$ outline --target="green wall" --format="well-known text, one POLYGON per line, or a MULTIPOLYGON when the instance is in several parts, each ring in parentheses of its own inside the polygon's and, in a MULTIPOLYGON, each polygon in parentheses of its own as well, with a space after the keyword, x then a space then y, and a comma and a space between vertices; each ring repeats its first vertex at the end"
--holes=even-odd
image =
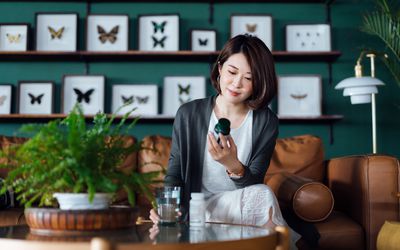
MULTIPOLYGON (((323 81, 323 114, 344 114, 344 119, 334 124, 333 129, 334 143, 330 145, 329 126, 321 124, 280 124, 280 137, 285 137, 303 134, 313 134, 322 137, 327 158, 345 155, 370 153, 372 151, 370 105, 351 105, 349 98, 344 98, 341 91, 334 90, 334 86, 341 80, 353 75, 353 67, 361 48, 371 46, 384 46, 378 41, 359 31, 363 12, 374 9, 372 2, 365 0, 336 0, 331 8, 333 50, 341 50, 342 55, 332 66, 332 85, 328 81, 329 75, 328 64, 320 62, 277 63, 277 74, 321 74, 323 81)), ((130 18, 130 49, 137 49, 137 14, 180 13, 180 49, 185 50, 189 48, 189 30, 193 28, 213 28, 218 30, 218 39, 217 48, 220 49, 229 36, 229 18, 232 13, 265 13, 272 14, 274 21, 274 50, 284 50, 284 25, 292 23, 322 23, 326 21, 326 10, 324 4, 296 3, 285 4, 269 3, 222 3, 214 5, 214 24, 208 24, 209 4, 205 3, 112 3, 93 3, 90 10, 94 14, 128 14, 130 18)), ((159 91, 161 94, 163 77, 169 75, 209 75, 210 65, 206 62, 164 62, 154 61, 152 62, 96 62, 90 64, 90 74, 104 74, 107 78, 106 112, 110 110, 111 85, 115 83, 157 83, 160 87, 159 91)), ((395 104, 400 105, 400 90, 384 67, 378 62, 376 75, 388 85, 380 88, 377 97, 377 118, 378 152, 400 156, 400 110, 395 104)), ((19 80, 51 80, 56 82, 56 113, 60 110, 61 77, 65 74, 84 74, 85 67, 83 62, 31 62, 17 61, 9 62, 2 60, 0 64, 0 83, 10 83, 16 85, 19 80)), ((72 2, 10 2, 0 2, 0 23, 29 22, 34 29, 35 12, 78 12, 80 17, 79 49, 84 49, 84 29, 86 10, 86 3, 72 2)), ((138 124, 132 132, 139 138, 151 134, 171 135, 172 124, 138 124)), ((21 124, 0 124, 0 134, 12 135, 17 131, 21 124)), ((212 87, 208 85, 208 95, 213 93, 212 87)), ((369 68, 369 63, 365 60, 365 69, 369 68)))

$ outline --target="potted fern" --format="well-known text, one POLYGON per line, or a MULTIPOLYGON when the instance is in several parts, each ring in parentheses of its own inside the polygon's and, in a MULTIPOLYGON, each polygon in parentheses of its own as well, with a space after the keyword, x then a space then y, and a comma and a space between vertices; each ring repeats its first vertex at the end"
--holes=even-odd
POLYGON ((27 208, 33 205, 55 207, 54 197, 59 197, 59 203, 63 201, 65 195, 59 193, 75 194, 84 197, 82 201, 88 201, 88 207, 81 206, 82 199, 74 205, 61 205, 61 209, 103 209, 107 207, 110 198, 122 189, 126 191, 130 206, 135 206, 134 192, 143 193, 148 199, 153 200, 149 185, 158 172, 140 174, 133 171, 125 173, 118 168, 128 155, 140 149, 140 145, 133 143, 129 145, 122 134, 130 130, 136 123, 136 118, 129 124, 125 125, 127 119, 132 111, 124 115, 119 123, 113 126, 115 114, 108 116, 102 112, 94 115, 92 127, 87 125, 81 108, 77 105, 65 119, 51 121, 44 125, 26 125, 21 129, 25 132, 33 132, 34 136, 28 141, 9 150, 0 152, 0 157, 7 160, 0 167, 10 169, 1 191, 4 192, 11 187, 17 195, 17 200, 27 208), (105 205, 98 205, 98 200, 105 200, 105 205))

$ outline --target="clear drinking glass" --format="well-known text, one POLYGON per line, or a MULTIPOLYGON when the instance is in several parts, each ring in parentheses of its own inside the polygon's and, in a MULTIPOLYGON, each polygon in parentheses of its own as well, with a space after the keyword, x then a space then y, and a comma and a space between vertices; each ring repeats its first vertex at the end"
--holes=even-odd
POLYGON ((177 186, 164 186, 166 187, 157 188, 156 193, 157 211, 160 217, 160 224, 175 224, 178 220, 179 216, 178 215, 180 204, 180 194, 181 188, 177 186))

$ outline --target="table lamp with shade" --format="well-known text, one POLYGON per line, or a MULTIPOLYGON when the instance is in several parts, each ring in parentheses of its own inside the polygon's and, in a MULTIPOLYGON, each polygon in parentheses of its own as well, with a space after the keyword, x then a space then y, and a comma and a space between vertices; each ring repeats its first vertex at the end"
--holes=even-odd
POLYGON ((355 77, 347 78, 338 83, 335 87, 335 89, 343 89, 343 96, 350 96, 351 104, 358 104, 371 103, 372 123, 372 139, 373 153, 376 154, 377 153, 376 130, 376 107, 375 96, 378 92, 377 86, 385 85, 382 81, 376 78, 375 77, 375 54, 362 51, 357 61, 355 68, 355 77), (362 76, 362 67, 361 62, 364 55, 370 58, 371 64, 371 76, 362 76))

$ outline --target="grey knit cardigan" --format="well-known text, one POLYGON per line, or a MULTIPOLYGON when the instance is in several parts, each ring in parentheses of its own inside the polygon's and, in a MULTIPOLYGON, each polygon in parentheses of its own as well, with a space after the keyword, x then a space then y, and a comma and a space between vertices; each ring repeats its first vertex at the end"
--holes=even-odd
MULTIPOLYGON (((183 219, 187 220, 187 211, 190 199, 190 192, 201 192, 203 163, 210 117, 215 104, 216 95, 205 98, 192 101, 183 105, 178 109, 173 126, 171 150, 165 182, 168 185, 177 185, 183 188, 181 203, 183 207, 183 219)), ((243 188, 250 185, 262 183, 266 172, 270 162, 278 134, 278 129, 279 121, 276 115, 267 107, 253 110, 252 147, 252 151, 248 166, 244 166, 245 168, 244 176, 239 179, 232 179, 237 188, 243 188)))

